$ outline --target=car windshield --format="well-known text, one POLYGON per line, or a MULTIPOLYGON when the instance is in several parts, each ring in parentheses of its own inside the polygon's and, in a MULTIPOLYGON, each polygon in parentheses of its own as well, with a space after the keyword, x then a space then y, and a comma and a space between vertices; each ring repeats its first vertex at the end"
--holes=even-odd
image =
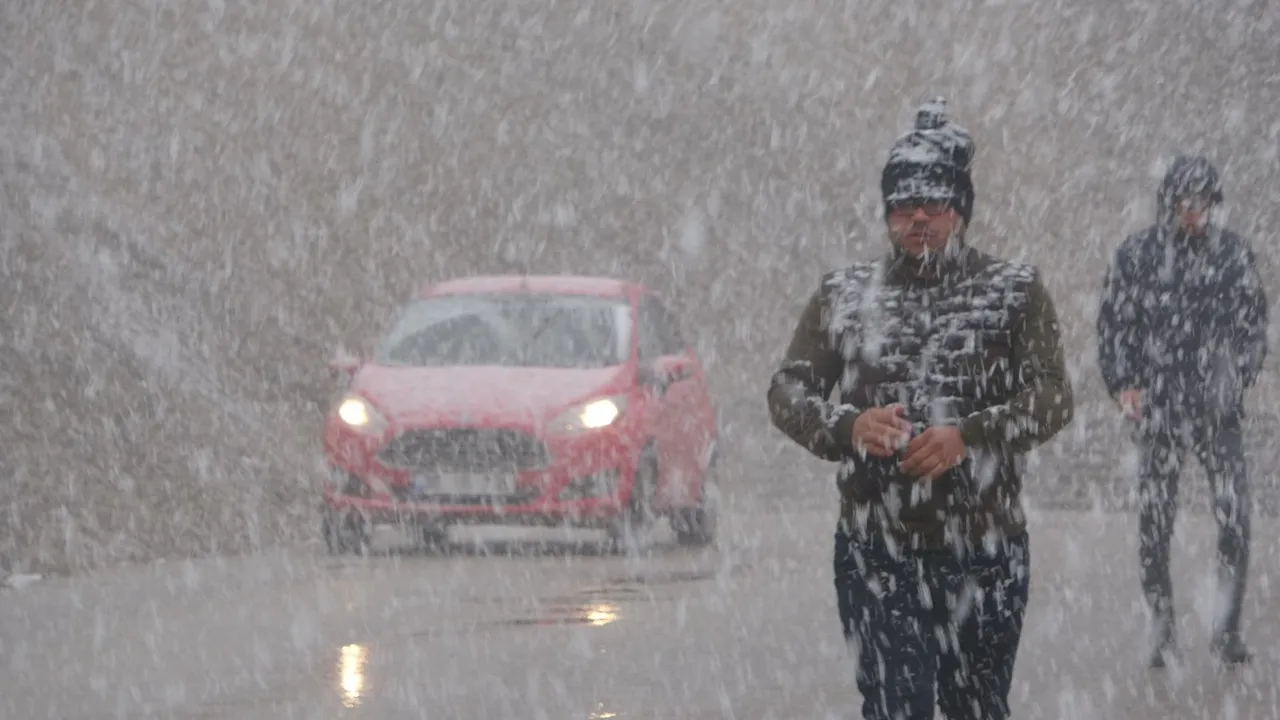
POLYGON ((624 363, 630 346, 630 315, 628 305, 620 300, 588 296, 504 293, 447 295, 424 298, 408 304, 374 354, 376 363, 392 366, 423 366, 478 365, 568 368, 600 368, 624 363))

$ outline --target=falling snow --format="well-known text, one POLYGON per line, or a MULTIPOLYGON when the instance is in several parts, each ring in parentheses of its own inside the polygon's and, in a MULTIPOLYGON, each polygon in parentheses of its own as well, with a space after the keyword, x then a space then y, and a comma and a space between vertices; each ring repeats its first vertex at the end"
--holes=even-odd
MULTIPOLYGON (((1076 411, 1071 426, 1027 455, 1022 498, 1030 531, 1030 597, 1010 700, 1020 718, 1280 718, 1280 532, 1279 353, 1266 355, 1256 384, 1243 393, 1253 523, 1244 623, 1253 665, 1219 673, 1209 660, 1210 634, 1234 596, 1218 572, 1215 509, 1229 506, 1190 453, 1182 467, 1172 569, 1180 661, 1162 671, 1147 670, 1148 617, 1139 579, 1140 458, 1099 371, 1096 321, 1108 266, 1125 238, 1155 223, 1157 188, 1176 154, 1206 154, 1220 170, 1226 198, 1218 218, 1251 244, 1261 289, 1277 298, 1280 133, 1279 8, 1258 0, 1103 3, 750 0, 358 2, 87 2, 10 2, 0 17, 0 300, 0 668, 0 717, 419 718, 850 718, 861 708, 850 650, 841 637, 831 580, 837 470, 775 430, 762 399, 806 301, 826 274, 885 254, 880 171, 921 104, 937 96, 974 141, 974 246, 1037 272, 1057 306, 1076 411), (701 361, 714 410, 720 527, 711 547, 684 548, 664 523, 629 552, 609 553, 558 528, 454 528, 444 546, 383 527, 368 555, 328 555, 320 531, 321 488, 337 478, 324 453, 324 432, 345 393, 329 370, 369 359, 412 295, 447 278, 504 274, 609 276, 638 281, 661 298, 701 361)), ((528 396, 574 396, 568 423, 587 417, 585 376, 542 368, 523 376, 528 396)), ((470 377, 433 381, 439 403, 504 402, 497 387, 470 377)), ((893 352, 877 292, 850 353, 893 352)), ((1240 366, 1206 354, 1213 414, 1240 388, 1240 366)), ((389 384, 381 397, 402 401, 429 385, 389 384)), ((630 337, 630 315, 613 315, 606 338, 630 337)), ((687 428, 678 412, 661 427, 677 442, 687 428)), ((824 404, 828 425, 853 408, 824 404)))

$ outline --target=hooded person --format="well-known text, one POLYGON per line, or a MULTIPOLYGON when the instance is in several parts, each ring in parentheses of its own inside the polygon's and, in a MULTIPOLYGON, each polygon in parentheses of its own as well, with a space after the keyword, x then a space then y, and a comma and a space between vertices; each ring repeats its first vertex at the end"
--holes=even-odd
POLYGON ((865 718, 933 719, 936 704, 947 718, 1004 718, 1009 716, 1008 696, 1029 588, 1030 542, 1020 500, 1024 453, 1053 437, 1071 421, 1073 404, 1054 306, 1035 268, 990 256, 969 245, 967 233, 975 196, 970 170, 975 147, 969 133, 949 119, 941 99, 921 107, 913 128, 894 142, 881 176, 889 248, 878 258, 825 273, 806 305, 766 394, 773 424, 811 454, 836 463, 840 502, 834 545, 835 588, 844 636, 858 656, 857 680, 865 718))
POLYGON ((1212 221, 1215 210, 1224 201, 1219 172, 1204 156, 1181 155, 1175 158, 1157 189, 1156 222, 1122 241, 1107 270, 1097 320, 1099 363, 1105 385, 1130 424, 1139 452, 1139 555, 1142 589, 1152 615, 1150 666, 1161 667, 1177 655, 1176 620, 1169 563, 1181 469, 1186 456, 1192 452, 1206 470, 1218 525, 1219 594, 1211 649, 1219 660, 1232 665, 1251 659, 1240 629, 1249 560, 1250 502, 1247 466, 1242 441, 1245 391, 1255 384, 1267 352, 1268 303, 1249 241, 1212 221))

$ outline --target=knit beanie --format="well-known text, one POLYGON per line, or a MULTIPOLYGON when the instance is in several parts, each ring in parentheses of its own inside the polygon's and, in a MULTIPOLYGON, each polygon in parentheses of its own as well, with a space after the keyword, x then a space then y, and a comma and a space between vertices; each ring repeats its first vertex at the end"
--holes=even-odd
POLYGON ((890 150, 887 162, 883 170, 881 184, 886 214, 898 206, 935 202, 947 202, 968 222, 973 214, 974 190, 969 172, 975 147, 972 138, 964 128, 951 122, 947 116, 945 98, 935 98, 921 107, 917 112, 914 128, 897 139, 890 150))

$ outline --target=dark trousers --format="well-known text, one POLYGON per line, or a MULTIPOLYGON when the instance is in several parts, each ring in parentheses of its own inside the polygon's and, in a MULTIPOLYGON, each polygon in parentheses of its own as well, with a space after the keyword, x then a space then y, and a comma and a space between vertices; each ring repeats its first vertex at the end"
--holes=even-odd
POLYGON ((920 552, 889 548, 883 538, 861 538, 837 532, 835 540, 835 585, 845 638, 857 651, 857 685, 863 697, 862 715, 868 720, 933 720, 935 704, 948 720, 1002 720, 1009 716, 1008 699, 1029 591, 1029 539, 1026 533, 1008 539, 990 553, 979 549, 964 559, 948 551, 920 552))
POLYGON ((1251 506, 1240 422, 1232 421, 1213 427, 1165 424, 1160 428, 1148 421, 1137 436, 1140 453, 1140 560, 1142 590, 1156 617, 1172 618, 1173 591, 1170 570, 1170 552, 1178 501, 1178 486, 1184 460, 1190 450, 1204 467, 1211 488, 1214 514, 1218 527, 1219 601, 1222 605, 1217 615, 1215 631, 1219 633, 1238 633, 1248 571, 1251 506))

